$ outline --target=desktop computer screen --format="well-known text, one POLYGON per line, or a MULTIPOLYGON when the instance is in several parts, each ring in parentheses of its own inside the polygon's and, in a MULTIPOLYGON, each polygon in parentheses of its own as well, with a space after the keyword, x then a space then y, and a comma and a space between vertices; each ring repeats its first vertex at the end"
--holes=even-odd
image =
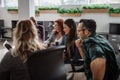
POLYGON ((114 34, 119 35, 120 33, 120 23, 110 23, 109 28, 109 34, 114 34))
POLYGON ((4 27, 4 20, 0 20, 0 27, 4 27))

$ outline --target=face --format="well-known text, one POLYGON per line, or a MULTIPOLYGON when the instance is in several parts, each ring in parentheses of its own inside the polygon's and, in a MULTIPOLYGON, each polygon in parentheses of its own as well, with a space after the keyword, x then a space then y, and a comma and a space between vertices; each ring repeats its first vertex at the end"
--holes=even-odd
POLYGON ((85 30, 84 32, 82 28, 83 24, 84 23, 79 23, 77 27, 77 35, 83 39, 87 38, 86 37, 85 30))
POLYGON ((70 28, 65 24, 63 24, 63 29, 66 35, 67 34, 68 35, 70 31, 70 28))
POLYGON ((60 31, 60 27, 59 27, 57 22, 54 22, 54 29, 57 33, 58 32, 60 31))

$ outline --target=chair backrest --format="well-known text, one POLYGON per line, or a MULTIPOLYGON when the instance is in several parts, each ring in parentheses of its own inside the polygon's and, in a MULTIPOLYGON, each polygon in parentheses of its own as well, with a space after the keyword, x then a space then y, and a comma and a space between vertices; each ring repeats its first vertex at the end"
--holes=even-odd
POLYGON ((64 66, 64 62, 62 56, 63 51, 65 47, 66 46, 54 46, 56 47, 52 47, 47 49, 34 52, 27 61, 28 70, 30 74, 31 80, 66 80, 65 70, 64 66))
POLYGON ((40 38, 43 40, 41 41, 45 41, 45 27, 42 25, 37 25, 38 30, 39 28, 40 38))

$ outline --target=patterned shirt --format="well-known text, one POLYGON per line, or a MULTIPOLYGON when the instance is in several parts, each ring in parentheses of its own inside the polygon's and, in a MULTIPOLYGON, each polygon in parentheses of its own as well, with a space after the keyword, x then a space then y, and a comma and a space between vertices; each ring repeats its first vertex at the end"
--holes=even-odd
POLYGON ((118 70, 117 62, 116 61, 115 52, 113 48, 106 39, 102 36, 95 33, 91 34, 85 41, 84 39, 83 46, 85 54, 85 72, 87 80, 93 80, 92 73, 90 67, 90 63, 95 59, 99 57, 106 59, 106 69, 105 73, 104 80, 114 80, 114 76, 115 77, 118 70))

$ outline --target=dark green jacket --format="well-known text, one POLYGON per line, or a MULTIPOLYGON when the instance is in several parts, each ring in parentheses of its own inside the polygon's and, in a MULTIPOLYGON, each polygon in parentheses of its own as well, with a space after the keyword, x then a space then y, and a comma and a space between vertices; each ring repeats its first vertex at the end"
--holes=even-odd
POLYGON ((85 54, 85 72, 87 79, 88 80, 93 80, 92 75, 92 73, 90 67, 90 63, 95 59, 99 57, 107 59, 106 60, 106 69, 105 73, 104 80, 115 80, 115 78, 118 70, 115 54, 115 52, 113 48, 107 40, 103 37, 95 33, 91 34, 85 41, 84 39, 83 46, 85 54))

